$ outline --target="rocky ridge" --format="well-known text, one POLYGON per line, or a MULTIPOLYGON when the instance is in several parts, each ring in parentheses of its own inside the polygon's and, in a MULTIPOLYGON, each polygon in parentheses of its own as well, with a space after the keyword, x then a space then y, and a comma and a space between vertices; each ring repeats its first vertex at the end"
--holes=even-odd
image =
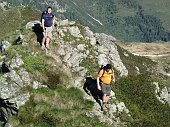
MULTIPOLYGON (((93 76, 88 74, 88 70, 89 71, 87 67, 82 65, 82 61, 88 58, 95 61, 99 66, 104 64, 109 63, 113 64, 115 69, 119 72, 119 77, 128 76, 128 71, 125 66, 121 60, 115 43, 116 39, 114 37, 101 33, 102 34, 97 33, 93 33, 88 27, 80 27, 76 25, 76 22, 65 20, 58 22, 60 27, 59 31, 60 33, 59 37, 54 37, 53 42, 57 44, 57 48, 52 46, 50 51, 46 52, 46 54, 54 59, 56 65, 52 66, 61 66, 63 71, 66 71, 69 78, 71 78, 67 87, 79 87, 83 92, 83 84, 87 76, 93 76), (76 72, 79 75, 74 76, 72 74, 76 72), (64 39, 68 36, 73 39, 64 39)), ((40 87, 47 87, 47 85, 37 80, 33 79, 29 73, 23 66, 24 65, 23 58, 24 57, 17 53, 10 59, 5 55, 1 56, 0 61, 0 65, 6 64, 3 66, 1 68, 2 75, 0 77, 0 88, 1 90, 0 97, 4 99, 9 98, 9 102, 14 102, 17 104, 18 108, 26 103, 29 99, 32 93, 27 91, 23 91, 22 87, 23 88, 28 86, 34 89, 38 89, 40 87), (4 66, 10 71, 4 71, 4 66)), ((125 122, 121 121, 115 114, 120 114, 124 113, 131 118, 130 112, 126 107, 124 103, 117 100, 114 92, 112 90, 112 103, 109 104, 109 114, 105 114, 101 111, 98 103, 89 95, 85 94, 84 98, 91 100, 95 103, 91 111, 90 111, 85 114, 89 117, 97 116, 101 122, 108 122, 109 124, 113 124, 118 127, 127 126, 125 122)), ((11 46, 10 42, 6 41, 3 41, 1 46, 3 50, 0 50, 3 52, 9 49, 11 46)), ((31 28, 40 21, 33 21, 26 24, 26 29, 31 31, 31 28)), ((22 44, 22 46, 29 46, 28 42, 24 36, 20 33, 22 44)), ((30 54, 36 54, 34 51, 30 54)))

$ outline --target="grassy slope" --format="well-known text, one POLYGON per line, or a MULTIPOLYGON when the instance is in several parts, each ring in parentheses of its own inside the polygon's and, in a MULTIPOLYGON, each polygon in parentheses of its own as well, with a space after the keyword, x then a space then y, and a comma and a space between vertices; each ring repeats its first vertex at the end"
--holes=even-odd
POLYGON ((119 99, 124 102, 127 107, 130 111, 132 116, 134 119, 132 126, 145 127, 160 127, 164 126, 165 127, 169 127, 170 125, 170 113, 169 115, 170 110, 169 106, 166 102, 166 104, 162 104, 162 103, 158 101, 155 95, 155 86, 151 83, 156 82, 158 82, 160 87, 162 88, 166 86, 170 86, 169 82, 170 78, 169 77, 154 73, 150 73, 149 68, 153 68, 153 67, 156 63, 152 62, 150 59, 143 57, 135 56, 131 54, 130 53, 128 57, 123 55, 126 53, 127 55, 127 51, 118 46, 119 53, 122 60, 129 71, 130 75, 117 81, 116 86, 115 84, 114 91, 115 91, 118 98, 119 99), (142 74, 136 75, 136 70, 134 66, 138 67, 141 73, 142 74))
MULTIPOLYGON (((69 80, 67 76, 64 72, 60 71, 60 67, 56 68, 57 67, 53 67, 48 63, 53 63, 54 59, 45 55, 45 51, 42 51, 39 45, 33 43, 36 39, 36 35, 30 30, 26 30, 23 27, 23 35, 25 35, 25 40, 30 44, 25 46, 18 45, 14 45, 8 50, 1 55, 6 54, 10 57, 9 58, 18 53, 23 56, 24 66, 29 73, 32 78, 41 82, 48 85, 48 88, 43 88, 36 90, 34 90, 28 87, 23 89, 32 93, 30 100, 26 105, 21 107, 19 113, 17 117, 14 116, 10 118, 9 122, 15 127, 26 127, 30 126, 43 127, 54 127, 58 126, 62 127, 69 126, 69 127, 82 126, 97 127, 101 126, 105 127, 109 127, 109 125, 100 123, 97 117, 92 118, 88 118, 85 113, 90 110, 93 106, 93 102, 83 99, 84 93, 76 88, 66 88, 68 83, 67 79, 69 80), (34 52, 38 52, 38 54, 33 56, 34 55, 28 55, 34 52)), ((20 25, 24 26, 26 22, 35 19, 39 20, 39 17, 32 17, 32 10, 29 8, 20 8, 21 13, 22 21, 25 20, 20 25)), ((9 40, 12 43, 15 38, 16 33, 10 31, 9 40)), ((9 18, 15 19, 15 15, 13 15, 9 18)), ((0 126, 2 124, 0 121, 0 126)), ((6 26, 9 27, 11 26, 6 26)))
MULTIPOLYGON (((132 41, 137 40, 141 40, 141 32, 137 26, 126 26, 125 23, 124 17, 131 16, 135 16, 135 12, 139 11, 131 7, 127 7, 127 5, 123 4, 122 5, 122 0, 113 0, 115 1, 109 0, 105 1, 101 0, 96 1, 94 0, 87 0, 85 3, 84 0, 56 0, 60 5, 65 6, 67 3, 68 7, 67 13, 64 14, 65 16, 56 12, 56 8, 54 8, 54 13, 57 16, 69 18, 76 20, 79 19, 83 23, 91 27, 91 29, 95 30, 98 32, 103 32, 105 33, 114 35, 117 39, 132 41), (103 26, 89 16, 88 14, 92 15, 95 19, 99 20, 102 24, 105 24, 103 26), (118 11, 114 14, 109 12, 112 8, 114 11, 114 7, 118 11), (113 21, 114 23, 117 22, 113 26, 112 19, 117 19, 113 21), (111 6, 110 10, 108 7, 111 6), (135 34, 135 33, 139 33, 140 34, 135 34), (116 6, 113 5, 115 4, 116 6)), ((138 1, 130 0, 130 2, 133 1, 140 5, 142 5, 143 8, 145 13, 148 14, 155 16, 160 19, 163 23, 163 25, 166 30, 170 30, 170 25, 169 23, 170 19, 170 15, 169 11, 170 3, 168 0, 142 0, 138 1)), ((45 5, 44 3, 39 0, 35 1, 27 1, 25 0, 21 1, 7 0, 7 1, 12 3, 15 5, 21 5, 21 4, 29 6, 35 6, 41 10, 45 10, 47 6, 52 5, 53 1, 49 1, 49 5, 45 5)))
POLYGON ((0 38, 2 39, 7 38, 12 35, 9 34, 12 33, 12 34, 16 32, 16 30, 19 30, 23 28, 24 26, 25 28, 26 23, 29 21, 37 19, 40 19, 40 15, 41 13, 39 11, 31 9, 32 8, 12 8, 12 9, 4 11, 1 11, 0 13, 0 17, 3 17, 1 18, 0 19, 0 38))

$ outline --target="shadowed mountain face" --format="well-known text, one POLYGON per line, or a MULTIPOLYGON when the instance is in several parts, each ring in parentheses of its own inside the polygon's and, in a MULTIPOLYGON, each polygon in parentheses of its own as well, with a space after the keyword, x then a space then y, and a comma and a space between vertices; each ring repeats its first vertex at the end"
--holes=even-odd
POLYGON ((170 7, 170 3, 166 0, 162 2, 158 0, 154 1, 153 0, 145 1, 139 0, 141 1, 131 0, 89 0, 83 1, 85 0, 35 0, 31 1, 23 0, 22 1, 18 0, 5 0, 11 4, 8 5, 14 5, 21 6, 21 5, 34 7, 42 11, 46 9, 48 5, 53 7, 54 14, 58 17, 62 19, 79 20, 82 24, 87 25, 94 31, 97 32, 109 34, 114 36, 118 39, 129 41, 135 41, 152 42, 156 40, 169 41, 170 39, 170 35, 169 31, 170 29, 170 25, 168 25, 168 21, 170 21, 170 16, 168 8, 170 7))

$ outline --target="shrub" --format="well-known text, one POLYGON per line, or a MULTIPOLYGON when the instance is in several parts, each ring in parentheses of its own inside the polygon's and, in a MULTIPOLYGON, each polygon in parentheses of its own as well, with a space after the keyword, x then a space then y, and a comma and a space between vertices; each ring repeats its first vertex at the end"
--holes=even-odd
POLYGON ((24 59, 24 66, 28 71, 32 71, 37 70, 43 72, 47 69, 47 66, 43 59, 39 58, 41 57, 35 56, 28 56, 24 57, 23 61, 24 59))

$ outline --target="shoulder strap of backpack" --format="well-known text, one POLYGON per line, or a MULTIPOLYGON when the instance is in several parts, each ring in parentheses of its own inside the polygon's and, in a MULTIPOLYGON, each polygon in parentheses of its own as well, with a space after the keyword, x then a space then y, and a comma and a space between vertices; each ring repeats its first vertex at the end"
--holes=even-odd
MULTIPOLYGON (((103 77, 103 76, 105 73, 105 69, 103 67, 103 72, 101 77, 103 77)), ((112 73, 114 72, 113 68, 111 69, 112 73)))
POLYGON ((105 71, 106 70, 102 69, 99 71, 103 70, 102 76, 99 78, 102 78, 105 72, 105 71))
POLYGON ((103 77, 104 73, 105 73, 105 69, 103 69, 103 72, 101 77, 103 77))

